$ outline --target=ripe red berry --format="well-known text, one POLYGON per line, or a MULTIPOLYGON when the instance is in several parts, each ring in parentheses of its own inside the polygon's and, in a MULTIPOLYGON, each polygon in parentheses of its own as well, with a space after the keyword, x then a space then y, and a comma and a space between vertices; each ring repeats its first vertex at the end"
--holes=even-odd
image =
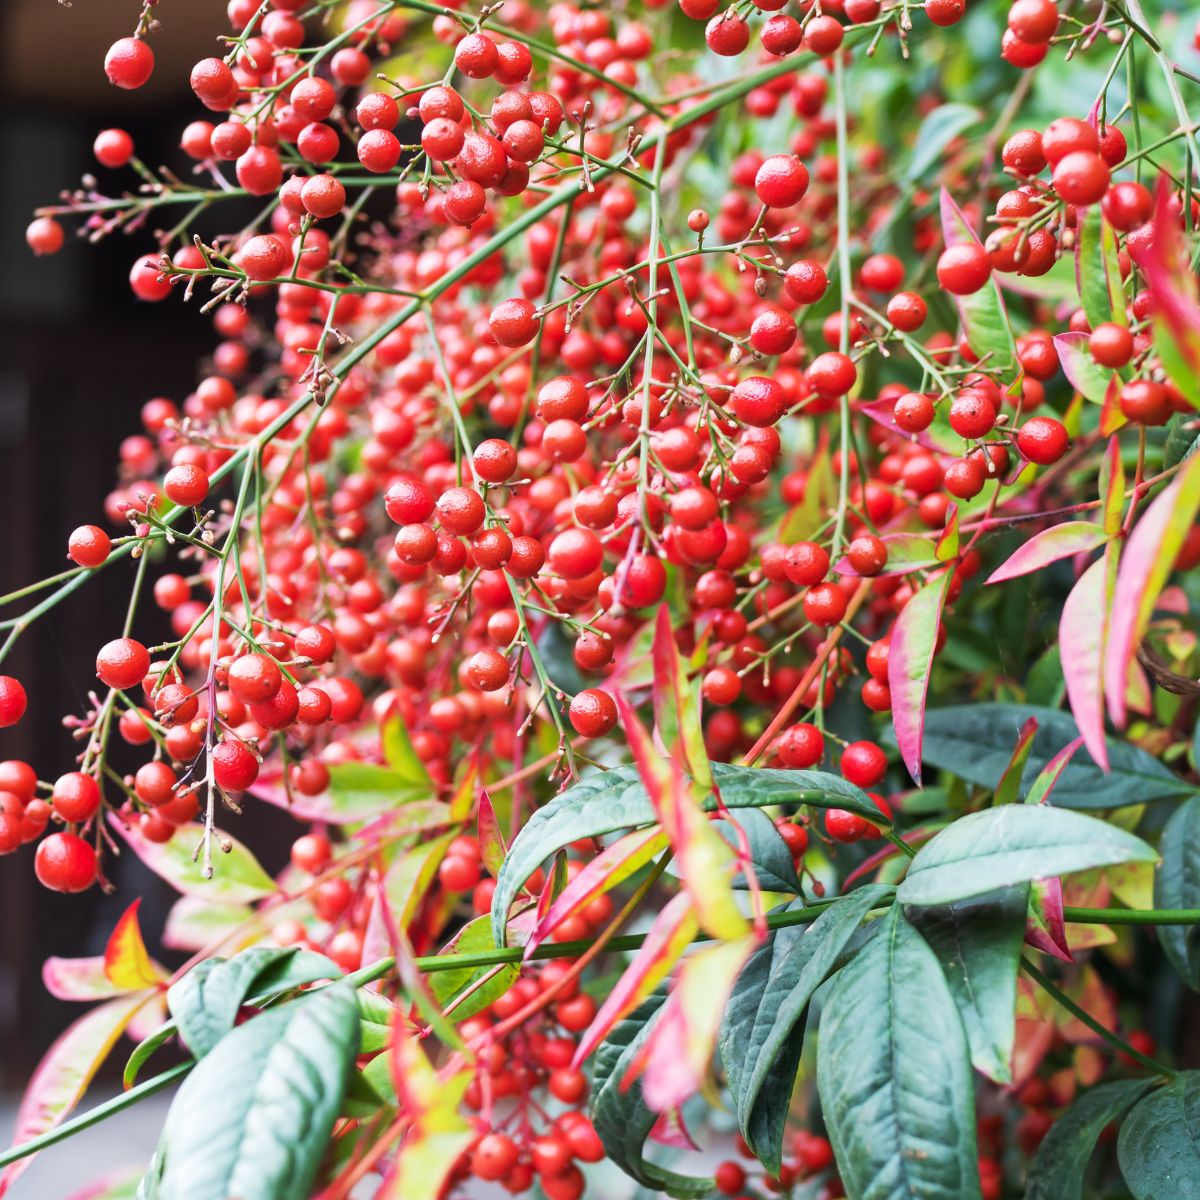
POLYGON ((10 727, 20 721, 26 711, 27 699, 23 685, 13 677, 0 674, 0 728, 10 727))
POLYGON ((66 238, 62 226, 51 217, 40 217, 31 222, 26 230, 26 241, 32 251, 39 256, 56 254, 62 247, 66 238))
POLYGON ((1101 200, 1109 185, 1110 175, 1109 167, 1098 153, 1087 151, 1076 151, 1066 155, 1056 163, 1053 173, 1053 186, 1061 198, 1068 203, 1081 206, 1093 204, 1101 200))
POLYGON ((843 776, 850 782, 862 788, 868 788, 876 785, 882 780, 886 771, 886 757, 878 745, 867 741, 857 741, 846 746, 841 754, 840 764, 843 776))
POLYGON ((811 768, 821 761, 824 754, 824 739, 820 730, 814 724, 800 723, 787 728, 780 737, 777 748, 781 760, 786 767, 802 769, 811 768))
POLYGON ((100 164, 113 169, 125 166, 133 156, 134 150, 133 139, 126 131, 114 128, 101 131, 96 137, 93 144, 93 153, 100 164))
POLYGON ((967 295, 978 291, 987 283, 990 273, 990 266, 986 250, 976 243, 961 243, 946 248, 939 257, 937 265, 937 279, 945 290, 955 295, 967 295))
POLYGON ((569 581, 582 579, 598 569, 602 563, 604 548, 598 536, 591 530, 576 528, 564 530, 552 540, 547 551, 547 560, 551 569, 569 581))
POLYGON ((827 834, 835 841, 842 843, 853 843, 870 834, 874 829, 871 823, 861 816, 842 809, 827 809, 824 815, 824 823, 827 834))
POLYGON ((1027 460, 1039 465, 1049 465, 1059 460, 1066 451, 1069 439, 1065 427, 1058 420, 1048 417, 1033 417, 1023 425, 1017 436, 1017 449, 1027 460))
POLYGON ((145 84, 153 72, 154 64, 154 54, 147 42, 139 38, 125 37, 114 42, 106 53, 104 64, 105 73, 110 83, 122 89, 136 89, 145 84))
POLYGON ((75 824, 89 821, 101 807, 101 795, 99 787, 94 777, 78 772, 70 772, 59 777, 54 783, 51 798, 54 810, 66 823, 75 824))
POLYGON ((131 638, 119 638, 105 644, 98 653, 96 661, 96 674, 107 687, 126 690, 140 684, 150 670, 150 655, 141 643, 131 638))
POLYGON ((540 326, 536 307, 531 301, 521 298, 506 299, 492 309, 488 324, 492 335, 501 346, 513 348, 529 344, 535 337, 540 326))
POLYGON ((586 689, 575 696, 569 707, 569 719, 576 732, 585 737, 599 737, 610 731, 616 724, 618 715, 616 705, 611 696, 605 691, 598 689, 586 689))
POLYGON ((227 672, 228 685, 231 692, 244 703, 256 703, 268 700, 278 691, 283 680, 279 666, 267 655, 256 653, 248 653, 240 656, 231 663, 227 672))
POLYGON ((216 744, 211 753, 213 776, 216 783, 222 790, 236 793, 245 791, 256 781, 259 771, 259 763, 254 755, 245 744, 235 739, 228 738, 216 744))
POLYGON ((48 836, 39 844, 35 857, 35 872, 39 881, 50 890, 71 893, 83 892, 94 883, 97 875, 97 861, 96 852, 90 844, 74 834, 59 831, 48 836))
POLYGON ((71 534, 68 541, 68 557, 78 565, 87 568, 97 568, 106 561, 113 545, 110 538, 103 529, 93 525, 85 525, 76 528, 71 534))
POLYGON ((170 469, 164 477, 163 490, 171 501, 183 507, 192 507, 200 505, 207 495, 209 486, 208 474, 200 467, 190 464, 181 464, 170 469))
POLYGON ((775 155, 767 158, 757 170, 754 180, 754 189, 761 203, 772 208, 786 208, 798 203, 807 190, 809 182, 808 170, 798 157, 791 155, 775 155))

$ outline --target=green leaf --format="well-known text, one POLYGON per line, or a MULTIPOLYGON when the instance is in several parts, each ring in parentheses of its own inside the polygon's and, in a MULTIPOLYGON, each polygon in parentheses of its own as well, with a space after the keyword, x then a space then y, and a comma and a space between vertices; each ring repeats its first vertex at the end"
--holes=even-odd
POLYGON ((364 763, 340 763, 330 765, 330 795, 332 811, 329 819, 342 823, 369 819, 408 804, 429 798, 435 792, 431 783, 423 785, 415 781, 407 774, 389 767, 364 763))
MULTIPOLYGON (((1154 905, 1163 908, 1200 908, 1200 795, 1181 804, 1165 826, 1160 843, 1162 861, 1154 880, 1154 905)), ((1191 989, 1200 991, 1200 940, 1195 926, 1163 926, 1157 931, 1167 959, 1191 989)))
POLYGON ((1081 1200, 1085 1171, 1099 1137, 1107 1125, 1120 1119, 1153 1085, 1152 1081, 1131 1079, 1103 1083, 1080 1096, 1054 1123, 1039 1148, 1029 1170, 1025 1200, 1081 1200))
POLYGON ((229 1033, 195 1068, 181 1086, 169 1110, 159 1148, 159 1177, 149 1193, 157 1200, 307 1200, 349 1080, 359 1042, 359 1011, 353 989, 342 981, 264 1013, 229 1033))
MULTIPOLYGON (((868 911, 891 893, 890 887, 874 886, 858 890, 832 904, 812 925, 780 928, 753 954, 736 981, 724 1016, 719 1046, 738 1123, 745 1140, 771 1173, 780 1171, 783 1128, 802 1051, 803 1017, 814 992, 825 980, 868 911)), ((804 907, 799 900, 791 907, 804 907)))
MULTIPOLYGON (((953 297, 971 350, 980 358, 987 356, 989 369, 999 371, 1001 382, 1008 383, 1016 372, 1016 345, 996 277, 992 274, 983 288, 970 295, 953 297)), ((947 247, 961 243, 980 244, 977 235, 945 187, 941 191, 940 211, 944 238, 947 247)))
POLYGON ((228 960, 216 958, 203 960, 170 987, 167 994, 168 1006, 184 1042, 196 1058, 206 1056, 234 1026, 239 1010, 249 996, 262 997, 321 979, 338 978, 341 973, 334 963, 325 956, 293 947, 255 946, 228 960))
POLYGON ((1170 419, 1163 455, 1163 464, 1165 468, 1170 468, 1190 457, 1200 449, 1200 422, 1194 414, 1178 413, 1170 419))
POLYGON ((963 1023, 974 1067, 997 1083, 1012 1082, 1011 1063, 1014 1043, 1017 976, 1028 908, 1028 888, 1018 887, 943 906, 915 907, 908 915, 937 957, 963 1023))
POLYGON ((929 170, 940 162, 943 152, 952 140, 982 120, 984 114, 973 106, 960 103, 947 103, 939 106, 928 113, 918 130, 909 163, 903 178, 906 183, 913 184, 923 178, 929 170))
POLYGON ((1041 805, 1008 805, 969 814, 954 821, 921 848, 911 862, 897 897, 904 904, 930 905, 947 904, 1020 883, 1123 862, 1157 860, 1156 850, 1140 839, 1112 825, 1077 812, 1041 805))
MULTIPOLYGON (((630 765, 591 775, 571 786, 534 813, 515 839, 498 876, 491 911, 496 945, 505 945, 505 928, 509 907, 524 883, 547 859, 576 840, 651 825, 655 820, 654 810, 636 766, 630 765)), ((838 776, 815 770, 772 770, 715 763, 712 771, 727 809, 760 808, 783 803, 805 803, 827 808, 844 808, 879 823, 885 819, 866 793, 838 776)), ((712 811, 717 803, 712 795, 705 800, 706 811, 712 811)))
POLYGON ((1200 1196, 1200 1071, 1186 1071, 1141 1100, 1132 1110, 1122 1126, 1118 1140, 1118 1160, 1126 1182, 1135 1200, 1198 1200, 1200 1196))
POLYGON ((822 1011, 818 1052, 818 1082, 822 1107, 848 1200, 980 1200, 975 1133, 974 1092, 967 1039, 953 999, 932 951, 896 906, 892 906, 876 936, 836 977, 822 1011))
POLYGON ((357 992, 360 1015, 360 1037, 359 1054, 376 1053, 388 1047, 392 1039, 392 1027, 395 1016, 395 1007, 392 1002, 374 991, 361 987, 357 992))
MULTIPOLYGON (((1023 724, 1032 715, 1040 725, 1024 778, 1029 784, 1057 752, 1081 734, 1073 718, 1064 711, 1025 704, 990 703, 934 709, 927 711, 923 755, 925 761, 976 785, 993 789, 1001 778, 1023 724)), ((1088 809, 1112 808, 1185 795, 1195 790, 1150 754, 1126 742, 1108 738, 1110 773, 1104 774, 1082 747, 1076 754, 1055 787, 1055 803, 1058 807, 1088 809)))
POLYGON ((1113 321, 1125 324, 1124 303, 1116 240, 1112 227, 1104 219, 1099 206, 1092 205, 1080 210, 1077 225, 1076 272, 1081 304, 1091 327, 1113 321))
MULTIPOLYGON (((519 964, 503 964, 489 967, 463 967, 452 970, 430 972, 428 980, 431 991, 444 1010, 454 998, 473 986, 475 990, 449 1013, 449 1019, 456 1023, 485 1009, 508 990, 519 977, 519 964), (479 984, 486 976, 488 982, 479 984)), ((478 953, 492 951, 496 948, 489 918, 485 915, 475 918, 462 928, 445 948, 443 954, 478 953)))
POLYGON ((592 1087, 590 1103, 592 1121, 609 1157, 621 1170, 650 1190, 678 1197, 696 1197, 709 1195, 713 1187, 713 1180, 679 1175, 644 1159, 643 1147, 660 1116, 643 1103, 641 1079, 636 1079, 626 1088, 621 1087, 625 1077, 649 1038, 654 1022, 666 999, 664 988, 652 996, 611 1030, 592 1058, 592 1087))
POLYGON ((384 722, 381 733, 381 747, 388 767, 408 782, 411 787, 421 790, 424 796, 436 795, 436 789, 423 762, 414 750, 404 722, 397 716, 392 716, 384 722))
MULTIPOLYGON (((770 817, 758 809, 744 809, 728 820, 722 819, 712 823, 715 829, 735 850, 738 844, 738 832, 732 827, 736 824, 745 836, 758 884, 766 891, 799 894, 801 886, 790 851, 770 817)), ((744 874, 740 871, 731 882, 735 889, 748 889, 750 885, 744 874)))
POLYGON ((114 820, 113 824, 144 863, 179 892, 229 904, 245 903, 260 899, 277 891, 275 885, 249 849, 224 833, 221 840, 231 847, 228 853, 214 853, 214 876, 210 880, 204 877, 201 862, 193 858, 193 851, 204 835, 203 826, 194 822, 181 826, 167 843, 149 842, 135 825, 128 825, 114 820))

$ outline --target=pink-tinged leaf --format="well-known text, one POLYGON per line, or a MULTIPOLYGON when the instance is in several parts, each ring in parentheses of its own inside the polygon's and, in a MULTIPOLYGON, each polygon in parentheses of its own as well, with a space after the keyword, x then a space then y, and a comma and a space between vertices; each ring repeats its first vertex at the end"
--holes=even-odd
POLYGON ((1110 718, 1116 727, 1124 728, 1126 713, 1126 694, 1134 655, 1200 505, 1200 455, 1186 460, 1177 476, 1152 502, 1134 526, 1123 551, 1114 591, 1108 633, 1104 688, 1110 718))
POLYGON ((1033 742, 1038 730, 1037 718, 1030 717, 1023 725, 1010 760, 995 789, 993 800, 996 805, 1014 803, 1018 798, 1025 768, 1031 753, 1033 742))
POLYGON ((1036 534, 1016 550, 985 580, 989 584, 998 583, 1038 571, 1051 563, 1096 549, 1108 540, 1108 535, 1098 526, 1082 521, 1067 521, 1036 534))
POLYGON ((670 972, 700 929, 688 892, 679 892, 657 914, 643 943, 609 993, 587 1030, 582 1034, 572 1063, 576 1068, 585 1061, 619 1021, 638 1006, 670 972))
POLYGON ((1194 407, 1200 407, 1200 306, 1197 302, 1197 280, 1190 267, 1187 248, 1177 215, 1173 212, 1173 187, 1165 172, 1159 175, 1151 237, 1137 240, 1131 251, 1135 260, 1144 273, 1154 302, 1155 348, 1170 378, 1194 407))
POLYGON ((891 637, 888 659, 888 680, 891 693, 893 726, 901 756, 915 783, 921 785, 921 765, 926 702, 939 625, 952 574, 946 569, 915 593, 896 619, 891 637))
POLYGON ((275 893, 276 885, 245 846, 222 832, 221 840, 231 848, 227 854, 214 847, 214 877, 209 879, 204 878, 201 861, 192 859, 193 852, 205 833, 201 824, 192 823, 179 827, 171 840, 163 845, 145 839, 136 825, 127 825, 113 815, 111 822, 135 853, 148 867, 181 893, 231 904, 251 902, 275 893))
POLYGON ((729 845, 715 830, 701 807, 707 788, 685 777, 676 759, 663 759, 629 703, 618 693, 616 700, 632 755, 661 828, 670 842, 681 878, 692 899, 701 927, 713 937, 728 940, 742 935, 749 928, 733 893, 732 882, 736 859, 729 845))
POLYGON ((403 852, 389 868, 381 889, 371 906, 364 935, 363 962, 371 962, 393 953, 391 927, 405 933, 429 891, 448 846, 456 834, 452 831, 403 852))
MULTIPOLYGON (((884 863, 901 853, 896 845, 889 843, 870 855, 846 875, 841 887, 843 892, 849 890, 855 883, 871 874, 884 863)), ((918 845, 932 837, 946 826, 943 821, 931 826, 925 826, 907 831, 899 836, 899 840, 910 847, 918 845)))
POLYGON ((1056 878, 1034 881, 1031 886, 1030 901, 1030 912, 1026 927, 1026 943, 1065 962, 1072 962, 1073 958, 1067 942, 1064 921, 1061 882, 1056 878))
POLYGON ((555 901, 565 889, 568 881, 567 870, 567 860, 565 852, 559 851, 537 899, 536 914, 538 922, 544 921, 555 901))
POLYGON ((478 838, 483 864, 493 878, 497 877, 507 852, 507 847, 487 791, 482 789, 479 796, 478 819, 478 838))
POLYGON ((642 1072, 642 1099, 651 1110, 662 1113, 675 1110, 704 1086, 727 1000, 736 979, 759 940, 752 934, 739 939, 699 950, 684 961, 664 1008, 623 1083, 642 1072))
POLYGON ((414 1130, 407 1135, 401 1145, 392 1168, 376 1196, 378 1200, 439 1200, 448 1193, 462 1157, 476 1140, 478 1135, 463 1123, 463 1128, 425 1133, 414 1130))
MULTIPOLYGON (((1073 961, 1067 940, 1063 910, 1063 893, 1060 878, 1053 877, 1034 881, 1031 888, 1030 905, 1031 912, 1027 927, 1026 942, 1065 961, 1073 961)), ((1078 749, 1084 742, 1084 737, 1075 739, 1051 758, 1035 779, 1025 799, 1026 804, 1048 804, 1053 789, 1078 749)))
POLYGON ((526 947, 526 958, 547 939, 558 925, 613 888, 619 885, 661 853, 669 844, 666 834, 652 827, 625 835, 583 866, 537 923, 526 947))
POLYGON ((682 1110, 678 1108, 661 1114, 648 1136, 648 1140, 661 1145, 684 1150, 701 1151, 701 1148, 688 1130, 682 1110))
MULTIPOLYGON (((68 1027, 53 1044, 42 1059, 26 1089, 19 1106, 13 1131, 13 1145, 19 1145, 59 1125, 78 1104, 96 1073, 147 996, 141 993, 111 1000, 93 1009, 68 1027)), ((0 1197, 4 1194, 31 1162, 33 1155, 9 1165, 0 1175, 0 1197)))
POLYGON ((707 790, 712 787, 712 776, 705 744, 696 689, 689 684, 685 667, 677 646, 671 612, 666 604, 661 604, 657 613, 652 651, 654 670, 653 701, 656 733, 664 751, 673 757, 688 775, 707 790))
POLYGON ((479 767, 478 754, 473 754, 456 783, 449 805, 449 820, 454 823, 465 822, 470 816, 473 810, 479 785, 479 767))
POLYGON ((80 1191, 72 1193, 69 1200, 135 1200, 139 1184, 145 1173, 144 1167, 135 1169, 128 1168, 108 1173, 102 1179, 87 1185, 80 1191))
MULTIPOLYGON (((883 570, 873 577, 878 578, 903 575, 939 566, 936 542, 928 536, 914 533, 899 532, 883 535, 881 539, 887 547, 888 559, 883 570)), ((848 557, 843 556, 834 566, 835 571, 845 576, 859 577, 860 573, 851 563, 848 557)))
POLYGON ((66 958, 51 956, 43 963, 42 974, 43 983, 49 993, 59 1000, 75 1002, 84 1002, 110 998, 123 994, 124 990, 114 985, 105 974, 105 959, 101 956, 78 958, 66 958))
POLYGON ((935 553, 939 562, 946 563, 958 557, 960 543, 958 512, 958 508, 956 504, 951 503, 948 507, 943 530, 938 540, 935 553))
MULTIPOLYGON (((1004 381, 1014 383, 1018 374, 1016 346, 1001 293, 994 277, 990 277, 983 287, 971 295, 953 297, 967 341, 976 356, 987 359, 989 369, 999 371, 1004 381)), ((940 209, 943 237, 947 247, 965 243, 977 246, 981 244, 974 230, 947 190, 943 186, 940 196, 940 209)))
MULTIPOLYGON (((1119 1026, 1119 1018, 1114 991, 1105 985, 1092 966, 1085 964, 1081 969, 1078 979, 1073 982, 1064 982, 1063 989, 1070 998, 1096 1021, 1111 1032, 1116 1032, 1119 1026)), ((1095 1032, 1067 1010, 1056 1005, 1053 1010, 1053 1016, 1062 1037, 1068 1042, 1074 1044, 1098 1044, 1100 1040, 1095 1032)))
POLYGON ((234 951, 256 939, 253 928, 255 914, 248 906, 214 903, 191 896, 182 896, 171 906, 162 935, 162 943, 169 949, 191 953, 202 950, 236 935, 240 929, 248 929, 247 942, 233 945, 234 951))
POLYGON ((865 415, 876 423, 905 440, 912 440, 926 449, 941 453, 959 455, 962 449, 962 438, 952 430, 947 420, 937 418, 927 429, 914 434, 904 431, 896 422, 894 416, 894 401, 886 399, 856 403, 855 410, 865 415))
POLYGON ((1100 414, 1100 433, 1105 436, 1111 436, 1127 424, 1127 419, 1121 410, 1119 402, 1122 389, 1122 382, 1118 376, 1114 374, 1105 393, 1100 414))
POLYGON ((1051 758, 1035 779, 1025 799, 1025 804, 1048 804, 1051 793, 1079 747, 1086 742, 1082 736, 1075 739, 1051 758))
POLYGON ((1103 701, 1106 628, 1108 618, 1107 589, 1109 563, 1107 555, 1091 565, 1075 583, 1064 604, 1061 616, 1059 634, 1060 654, 1069 706, 1091 757, 1102 770, 1108 771, 1107 745, 1104 728, 1104 705, 1103 701))
POLYGON ((165 981, 166 975, 152 963, 145 946, 138 919, 140 898, 136 898, 119 920, 105 947, 105 973, 112 984, 123 992, 154 987, 165 981))
POLYGON ((1120 531, 1124 507, 1125 475, 1118 438, 1111 437, 1099 470, 1098 483, 1099 494, 1102 504, 1102 526, 1106 534, 1113 537, 1120 531))
POLYGON ((1080 332, 1069 332, 1055 335, 1053 339, 1063 372, 1074 389, 1086 399, 1096 404, 1104 404, 1107 393, 1117 375, 1114 371, 1097 363, 1090 352, 1087 334, 1080 332))

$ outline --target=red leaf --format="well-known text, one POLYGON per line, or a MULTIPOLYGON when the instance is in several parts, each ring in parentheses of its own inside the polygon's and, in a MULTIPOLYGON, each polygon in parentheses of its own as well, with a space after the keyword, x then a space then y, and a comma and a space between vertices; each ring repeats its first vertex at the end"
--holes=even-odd
POLYGON ((139 898, 133 901, 119 920, 105 947, 105 975, 113 985, 123 991, 133 991, 155 986, 165 980, 165 975, 153 966, 146 949, 138 920, 139 898))
POLYGON ((493 877, 497 877, 507 852, 507 847, 496 817, 495 811, 487 791, 481 789, 479 797, 478 816, 478 838, 482 860, 486 868, 493 877))

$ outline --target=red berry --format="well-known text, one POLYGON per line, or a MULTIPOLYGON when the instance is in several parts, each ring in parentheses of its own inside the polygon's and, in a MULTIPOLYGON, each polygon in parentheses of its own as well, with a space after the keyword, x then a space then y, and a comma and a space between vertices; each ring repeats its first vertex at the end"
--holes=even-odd
POLYGON ((16 678, 0 674, 0 728, 10 727, 20 721, 26 711, 27 699, 24 687, 16 678))
POLYGON ((986 250, 980 245, 968 242, 947 247, 938 259, 937 268, 938 281, 945 290, 955 295, 967 295, 978 291, 987 283, 990 273, 990 266, 986 250))
POLYGON ((608 693, 599 689, 586 689, 575 696, 570 705, 569 716, 572 725, 577 732, 585 737, 598 737, 610 731, 616 724, 618 715, 615 703, 608 693))
POLYGON ((154 65, 154 54, 147 42, 139 38, 125 37, 114 42, 106 53, 104 64, 105 73, 110 83, 122 89, 136 89, 146 83, 153 71, 154 65))
POLYGON ((214 780, 219 788, 231 792, 242 792, 252 786, 258 776, 259 764, 253 753, 241 742, 235 739, 226 739, 215 745, 211 754, 214 780))
POLYGON ((120 638, 109 642, 99 650, 96 661, 96 674, 107 687, 126 690, 140 684, 150 670, 150 655, 141 643, 131 638, 120 638))
POLYGON ((1048 417, 1033 417, 1023 425, 1017 436, 1017 449, 1027 460, 1039 465, 1049 465, 1059 460, 1066 451, 1069 439, 1065 427, 1058 420, 1048 417))
POLYGON ((48 836, 39 844, 35 857, 35 873, 40 882, 50 890, 72 893, 84 891, 94 883, 97 875, 97 861, 96 852, 90 844, 74 834, 59 831, 48 836))
POLYGON ((808 189, 809 177, 807 167, 794 155, 775 155, 766 159, 758 169, 754 179, 754 189, 761 203, 769 207, 786 208, 798 203, 808 189))
POLYGON ((882 780, 886 771, 886 758, 883 752, 876 744, 866 741, 857 741, 846 746, 842 753, 840 763, 843 776, 850 782, 862 788, 872 787, 882 780))

